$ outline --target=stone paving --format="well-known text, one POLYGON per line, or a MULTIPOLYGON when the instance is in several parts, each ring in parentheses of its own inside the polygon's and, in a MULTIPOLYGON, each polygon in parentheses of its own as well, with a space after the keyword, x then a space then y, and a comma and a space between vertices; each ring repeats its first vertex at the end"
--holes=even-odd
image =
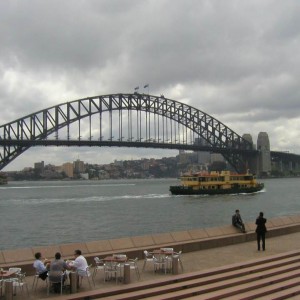
MULTIPOLYGON (((257 251, 256 241, 248 242, 221 247, 186 253, 183 253, 182 258, 185 273, 196 271, 205 270, 212 268, 255 259, 265 257, 271 255, 282 253, 287 251, 300 249, 300 232, 299 232, 266 239, 266 251, 257 251)), ((36 291, 32 291, 33 276, 29 276, 26 278, 29 290, 29 295, 26 294, 26 290, 22 293, 18 290, 14 300, 33 299, 40 299, 55 298, 59 299, 60 295, 51 294, 47 297, 47 290, 44 282, 40 281, 36 291)), ((116 286, 116 282, 103 282, 103 274, 98 273, 95 279, 96 285, 90 288, 88 283, 85 279, 79 291, 87 291, 91 289, 103 289, 116 286)), ((167 276, 175 276, 168 274, 158 274, 153 272, 153 269, 149 264, 145 271, 146 272, 141 272, 141 282, 148 280, 158 280, 167 276)), ((138 282, 134 272, 133 271, 131 274, 131 282, 138 282)), ((143 260, 138 261, 140 271, 142 270, 143 260)), ((118 283, 117 286, 123 286, 123 283, 118 283)), ((292 299, 300 299, 300 297, 295 297, 292 299)))

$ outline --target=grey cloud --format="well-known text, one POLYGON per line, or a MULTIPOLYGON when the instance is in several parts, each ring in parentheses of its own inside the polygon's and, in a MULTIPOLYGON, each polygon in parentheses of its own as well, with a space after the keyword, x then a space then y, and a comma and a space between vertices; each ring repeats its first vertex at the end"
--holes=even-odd
POLYGON ((216 117, 245 132, 251 122, 257 122, 262 126, 261 130, 275 132, 276 121, 299 117, 300 107, 298 85, 300 56, 299 51, 300 3, 290 0, 282 2, 270 0, 263 1, 165 0, 99 1, 31 0, 19 1, 0 1, 0 17, 2 21, 0 29, 0 103, 2 107, 0 114, 1 124, 38 110, 64 102, 94 95, 123 92, 133 92, 134 87, 150 83, 150 94, 163 94, 167 97, 185 102, 216 117), (177 91, 177 85, 182 86, 182 92, 177 91))

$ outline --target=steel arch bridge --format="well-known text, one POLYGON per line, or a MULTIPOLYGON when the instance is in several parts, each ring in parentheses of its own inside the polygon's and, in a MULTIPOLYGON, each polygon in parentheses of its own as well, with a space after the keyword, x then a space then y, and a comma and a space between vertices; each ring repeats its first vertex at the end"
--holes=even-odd
POLYGON ((99 146, 139 147, 194 150, 195 151, 209 151, 222 154, 237 172, 245 171, 248 167, 249 161, 259 153, 254 149, 252 144, 240 136, 224 124, 206 113, 186 104, 160 96, 140 94, 124 94, 120 93, 90 97, 60 104, 49 108, 44 109, 0 126, 0 170, 32 146, 99 146))

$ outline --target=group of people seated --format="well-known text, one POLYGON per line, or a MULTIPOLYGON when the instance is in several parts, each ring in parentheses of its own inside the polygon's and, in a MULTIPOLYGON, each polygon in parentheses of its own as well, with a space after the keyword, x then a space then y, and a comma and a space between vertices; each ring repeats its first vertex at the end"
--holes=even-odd
POLYGON ((42 257, 42 254, 39 252, 35 253, 35 260, 33 266, 41 279, 45 280, 49 277, 49 281, 53 283, 54 292, 59 292, 60 288, 60 282, 64 282, 67 278, 70 271, 76 271, 79 276, 83 276, 86 274, 86 270, 88 266, 86 258, 82 254, 81 250, 75 250, 74 253, 75 260, 69 263, 61 258, 61 253, 59 252, 55 253, 55 256, 53 260, 50 260, 42 257))

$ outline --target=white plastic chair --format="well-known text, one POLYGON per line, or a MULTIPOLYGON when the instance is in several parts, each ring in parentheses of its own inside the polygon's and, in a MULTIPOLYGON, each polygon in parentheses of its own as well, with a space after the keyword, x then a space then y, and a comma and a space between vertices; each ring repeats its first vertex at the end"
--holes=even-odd
POLYGON ((37 272, 34 276, 32 287, 32 290, 36 290, 38 282, 38 281, 40 278, 39 279, 39 275, 37 272))
POLYGON ((10 269, 9 267, 9 272, 15 272, 16 275, 20 273, 21 273, 22 269, 18 267, 11 267, 10 269))
POLYGON ((106 264, 105 262, 104 273, 104 282, 105 282, 112 279, 113 278, 115 278, 117 284, 118 280, 118 278, 121 274, 121 266, 119 263, 113 262, 107 262, 106 264))
POLYGON ((94 279, 98 271, 103 271, 103 275, 104 273, 105 264, 103 260, 98 257, 94 257, 95 265, 94 271, 93 274, 93 279, 94 279))
POLYGON ((1 279, 0 282, 0 297, 2 297, 2 291, 4 287, 4 280, 1 279))
MULTIPOLYGON (((37 271, 36 274, 35 273, 32 286, 32 290, 36 290, 37 288, 38 283, 41 279, 43 281, 39 276, 38 272, 37 271)), ((48 276, 44 281, 46 284, 47 287, 48 285, 48 276)))
POLYGON ((22 294, 25 286, 27 291, 27 295, 29 296, 29 293, 27 283, 25 279, 26 275, 26 273, 19 272, 18 274, 17 272, 17 277, 13 278, 12 280, 13 282, 14 294, 16 294, 16 291, 18 287, 21 291, 22 294))
POLYGON ((137 261, 138 263, 138 257, 134 258, 136 259, 129 259, 127 263, 130 265, 130 269, 133 270, 135 270, 136 275, 139 281, 140 278, 140 273, 139 271, 137 261))
POLYGON ((165 275, 167 272, 168 261, 166 257, 161 255, 157 255, 159 256, 154 256, 153 258, 154 268, 154 272, 161 270, 164 270, 165 275))
POLYGON ((94 280, 92 275, 91 277, 91 272, 90 272, 92 265, 88 265, 90 266, 87 266, 85 271, 80 271, 82 270, 77 271, 77 272, 79 279, 79 286, 83 285, 82 284, 83 278, 87 278, 88 282, 91 288, 90 276, 95 287, 95 285, 94 280))
POLYGON ((13 277, 8 278, 11 279, 8 281, 17 281, 19 280, 18 275, 21 273, 22 269, 18 267, 11 267, 10 269, 9 267, 9 272, 13 272, 15 273, 11 276, 13 277))
POLYGON ((10 272, 14 272, 14 274, 9 279, 5 279, 4 282, 7 281, 17 281, 19 280, 18 275, 21 273, 22 269, 20 268, 9 268, 8 271, 10 272))
POLYGON ((49 281, 47 287, 47 295, 49 295, 51 286, 51 284, 60 284, 60 293, 62 296, 62 292, 65 278, 65 272, 61 272, 63 273, 61 274, 59 280, 51 280, 51 272, 49 272, 48 275, 48 279, 49 281))
POLYGON ((175 252, 174 251, 173 258, 177 258, 179 263, 180 263, 181 269, 183 272, 183 264, 181 259, 182 251, 177 252, 179 253, 175 252))
POLYGON ((171 272, 172 270, 173 255, 167 255, 169 256, 165 256, 166 264, 166 268, 167 272, 171 272))
POLYGON ((143 270, 144 272, 147 263, 151 263, 153 266, 154 259, 153 254, 149 252, 146 250, 144 250, 144 262, 142 271, 143 270))

